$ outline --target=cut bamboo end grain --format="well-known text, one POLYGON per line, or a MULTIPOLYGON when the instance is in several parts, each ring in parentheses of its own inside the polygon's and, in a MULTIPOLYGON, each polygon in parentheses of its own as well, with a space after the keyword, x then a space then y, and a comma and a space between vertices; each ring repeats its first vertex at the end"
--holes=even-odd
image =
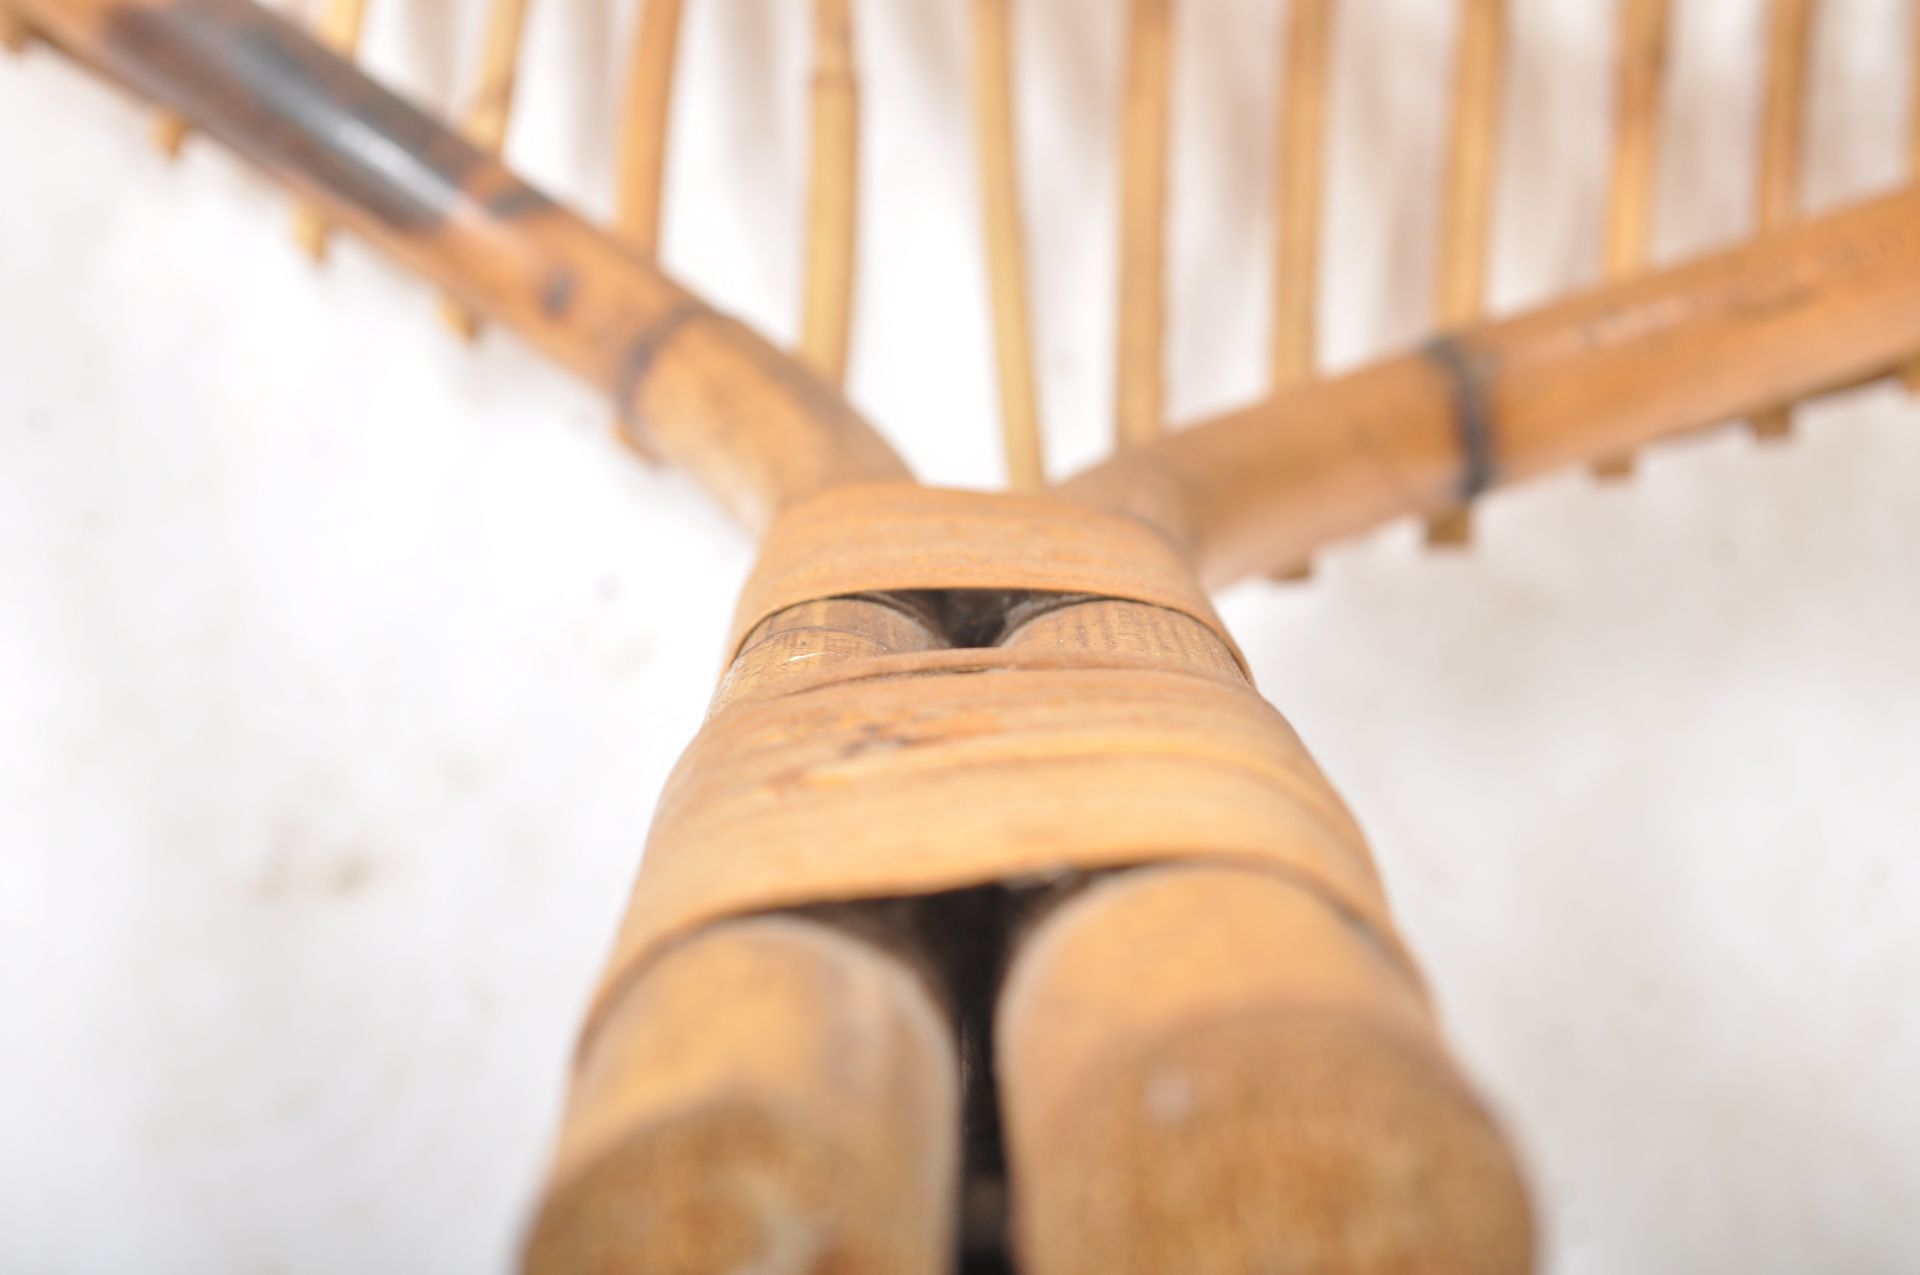
POLYGON ((183 117, 167 111, 155 117, 152 127, 153 145, 169 160, 178 159, 184 149, 185 142, 191 131, 191 124, 183 117))
POLYGON ((1471 507, 1459 506, 1427 520, 1426 529, 1426 542, 1430 547, 1445 549, 1463 548, 1471 545, 1474 533, 1474 520, 1471 507))
POLYGON ((470 344, 477 341, 482 325, 480 319, 470 309, 454 298, 443 295, 439 301, 438 310, 441 321, 452 334, 464 343, 470 344))
POLYGON ((17 54, 24 52, 31 42, 31 30, 23 19, 9 9, 0 6, 0 48, 10 53, 17 54))
POLYGON ((958 1173, 959 1079, 954 1031, 916 971, 902 958, 823 923, 786 915, 722 923, 669 950, 639 976, 583 1048, 551 1183, 525 1249, 524 1269, 532 1275, 707 1275, 721 1271, 832 1271, 839 1275, 937 1275, 951 1269, 958 1173))
POLYGON ((1512 1275, 1530 1270, 1534 1240, 1525 1190, 1501 1136, 1462 1083, 1438 1043, 1426 1003, 1407 971, 1321 897, 1279 876, 1231 868, 1171 867, 1136 870, 1095 884, 1045 918, 1019 945, 997 1009, 998 1071, 1008 1149, 1015 1246, 1025 1275, 1237 1275, 1249 1271, 1309 1270, 1350 1275, 1408 1271, 1512 1275))

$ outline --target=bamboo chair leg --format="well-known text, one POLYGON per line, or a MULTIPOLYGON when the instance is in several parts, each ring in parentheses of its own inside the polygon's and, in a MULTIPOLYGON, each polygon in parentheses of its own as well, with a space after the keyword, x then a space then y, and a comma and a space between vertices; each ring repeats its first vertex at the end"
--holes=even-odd
MULTIPOLYGON (((364 23, 365 0, 328 0, 316 23, 315 34, 320 43, 350 59, 358 47, 364 23)), ((331 222, 317 205, 303 200, 296 206, 294 229, 296 243, 317 265, 326 259, 332 227, 331 222)))
POLYGON ((600 1025, 582 1054, 556 1171, 525 1252, 525 1269, 538 1275, 632 1272, 638 1275, 711 1275, 719 1271, 834 1272, 838 1275, 936 1275, 949 1269, 957 1185, 958 1076, 953 1030, 908 962, 829 925, 788 915, 721 923, 672 949, 644 972, 600 1025))
MULTIPOLYGON (((1272 327, 1269 354, 1269 381, 1274 390, 1312 375, 1317 367, 1319 270, 1324 194, 1324 159, 1327 131, 1327 87, 1333 0, 1292 0, 1281 55, 1286 70, 1276 132, 1279 150, 1276 165, 1272 327)), ((1310 560, 1276 572, 1275 579, 1293 583, 1311 577, 1310 560)))
MULTIPOLYGON (((1807 67, 1814 12, 1813 0, 1772 0, 1769 12, 1766 79, 1758 192, 1758 228, 1763 232, 1786 225, 1798 216, 1802 178, 1807 67)), ((1779 404, 1754 413, 1750 420, 1753 437, 1763 441, 1778 441, 1791 435, 1791 404, 1779 404)))
POLYGON ((1043 436, 1033 362, 1025 250, 1018 183, 1011 0, 974 0, 974 92, 975 124, 981 171, 982 206, 1000 400, 1001 431, 1009 486, 1016 491, 1034 491, 1045 485, 1043 436))
MULTIPOLYGON (((1617 119, 1608 212, 1604 265, 1608 280, 1623 279, 1644 270, 1649 254, 1661 95, 1667 43, 1668 0, 1622 0, 1617 53, 1617 119)), ((1626 452, 1597 461, 1592 472, 1603 481, 1619 481, 1631 476, 1635 468, 1634 456, 1626 452)))
POLYGON ((1120 217, 1120 266, 1115 375, 1115 439, 1121 447, 1149 442, 1163 432, 1167 153, 1169 144, 1173 11, 1172 0, 1131 0, 1123 97, 1120 217))
POLYGON ((1524 1190, 1501 1138, 1438 1047, 1423 999, 1405 971, 1319 897, 1276 875, 1231 868, 1169 867, 1137 870, 1097 883, 1044 919, 1020 945, 999 1001, 997 1049, 1017 1251, 1026 1275, 1240 1275, 1252 1271, 1502 1273, 1529 1270, 1533 1240, 1524 1190))
MULTIPOLYGON (((1461 4, 1452 125, 1438 287, 1438 320, 1443 329, 1453 329, 1480 318, 1484 309, 1500 124, 1506 36, 1506 0, 1466 0, 1461 4)), ((1461 547, 1472 541, 1471 506, 1462 503, 1433 517, 1427 522, 1427 543, 1437 547, 1461 547)))

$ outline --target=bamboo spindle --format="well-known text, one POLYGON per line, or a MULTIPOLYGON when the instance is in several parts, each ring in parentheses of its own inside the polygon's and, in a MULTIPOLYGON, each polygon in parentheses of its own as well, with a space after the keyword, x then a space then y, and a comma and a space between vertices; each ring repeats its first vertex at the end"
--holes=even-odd
POLYGON ((1412 352, 1333 378, 1298 385, 1250 408, 1202 422, 1085 471, 1061 488, 1068 497, 1145 518, 1186 548, 1211 587, 1300 559, 1322 545, 1409 514, 1430 514, 1490 486, 1582 464, 1783 402, 1889 375, 1920 350, 1920 199, 1917 185, 1687 264, 1594 288, 1531 312, 1472 325, 1412 352))
MULTIPOLYGON (((358 46, 364 23, 365 0, 326 0, 315 27, 315 35, 319 41, 345 58, 352 58, 358 46)), ((296 243, 316 263, 323 262, 327 255, 331 226, 321 209, 311 202, 301 201, 295 207, 294 232, 296 243)))
POLYGON ((1020 1269, 1028 1275, 1234 1275, 1255 1271, 1516 1275, 1531 1270, 1533 1239, 1525 1191, 1500 1136, 1446 1059, 1418 982, 1369 935, 1312 890, 1278 874, 1199 865, 1137 869, 1097 883, 1044 919, 1019 946, 998 1002, 997 1049, 1020 1269))
MULTIPOLYGON (((1327 89, 1333 0, 1292 0, 1280 55, 1285 71, 1276 129, 1272 311, 1269 358, 1269 383, 1275 389, 1313 374, 1318 362, 1318 322, 1319 266, 1324 198, 1324 157, 1327 129, 1327 89)), ((1310 559, 1275 572, 1275 580, 1297 583, 1312 576, 1310 559)))
MULTIPOLYGON (((1649 258, 1662 92, 1668 34, 1668 0, 1622 0, 1616 54, 1616 120, 1604 257, 1604 277, 1610 280, 1629 278, 1644 269, 1649 258)), ((1631 476, 1636 466, 1631 452, 1603 457, 1592 469, 1597 479, 1619 481, 1631 476)))
POLYGON ((1001 430, 1009 487, 1021 491, 1037 490, 1045 484, 1043 434, 1033 360, 1025 248, 1019 189, 1011 0, 974 0, 974 109, 981 178, 982 208, 999 397, 1001 430))
POLYGON ((688 472, 751 529, 761 527, 784 507, 844 484, 906 479, 909 471, 882 438, 832 391, 750 329, 716 312, 645 260, 548 198, 446 126, 377 84, 285 19, 247 0, 19 0, 23 16, 61 45, 161 108, 177 112, 256 163, 340 224, 487 318, 508 328, 619 404, 624 425, 688 472))
POLYGON ((1122 446, 1140 445, 1162 434, 1163 426, 1167 171, 1171 102, 1172 0, 1131 0, 1124 73, 1121 169, 1119 286, 1115 378, 1116 441, 1122 446))
POLYGON ((683 0, 641 0, 621 114, 616 170, 616 205, 614 225, 621 238, 650 258, 658 258, 668 136, 683 0))
POLYGON ((808 211, 806 261, 799 354, 821 379, 837 387, 844 383, 851 323, 857 232, 858 158, 858 100, 850 0, 815 0, 815 65, 812 89, 812 172, 808 211))
POLYGON ((1328 72, 1333 0, 1292 0, 1282 54, 1285 70, 1277 132, 1274 253, 1269 378, 1275 388, 1311 376, 1317 367, 1318 333, 1317 316, 1323 214, 1328 72))
MULTIPOLYGON (((465 135, 488 154, 501 154, 511 118, 520 52, 529 0, 491 0, 487 15, 479 73, 462 127, 465 135)), ((440 313, 449 327, 463 340, 474 341, 479 331, 479 317, 456 297, 443 294, 440 313)))
MULTIPOLYGON (((1762 233, 1779 228, 1797 218, 1801 199, 1808 65, 1814 14, 1814 0, 1772 0, 1769 11, 1761 151, 1757 196, 1758 228, 1762 233)), ((1758 440, 1777 441, 1791 434, 1791 404, 1771 404, 1750 417, 1752 433, 1758 440)))
MULTIPOLYGON (((1453 111, 1450 135, 1437 294, 1437 316, 1442 329, 1454 329, 1478 319, 1484 310, 1497 169, 1506 36, 1505 0, 1464 0, 1460 6, 1453 111)), ((1450 508, 1427 521, 1427 542, 1435 546, 1463 546, 1472 540, 1472 507, 1463 503, 1450 508)))

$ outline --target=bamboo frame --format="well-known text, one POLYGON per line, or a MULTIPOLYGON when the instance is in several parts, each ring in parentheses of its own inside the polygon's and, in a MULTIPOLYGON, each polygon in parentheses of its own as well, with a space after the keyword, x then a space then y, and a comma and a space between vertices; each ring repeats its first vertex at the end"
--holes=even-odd
MULTIPOLYGON (((1033 1275, 1245 1269, 1378 1259, 1385 1217, 1398 1264, 1439 1271, 1526 1271, 1534 1242, 1525 1192, 1500 1135, 1454 1073, 1356 827, 1292 735, 1257 695, 1204 590, 1281 566, 1386 520, 1460 510, 1490 486, 1624 455, 1662 438, 1916 365, 1920 315, 1920 186, 1790 225, 1798 142, 1770 111, 1769 235, 1683 266, 1643 274, 1664 6, 1632 0, 1623 15, 1621 116, 1605 284, 1525 314, 1489 321, 1482 312, 1502 43, 1498 0, 1465 3, 1438 307, 1447 330, 1423 347, 1326 380, 1309 377, 1324 104, 1327 3, 1302 0, 1294 13, 1276 231, 1274 390, 1264 402, 1163 435, 1160 402, 1170 3, 1136 0, 1129 43, 1118 413, 1133 420, 1127 448, 1047 492, 1019 498, 924 489, 840 394, 851 309, 858 118, 848 0, 819 2, 804 334, 795 356, 717 314, 654 266, 678 4, 651 0, 636 40, 617 227, 605 234, 548 200, 499 163, 525 0, 498 0, 467 139, 375 86, 311 36, 241 0, 20 0, 25 20, 179 119, 247 153, 316 208, 610 394, 629 422, 765 536, 713 710, 664 800, 633 907, 586 1027, 561 1149, 526 1260, 537 1271, 619 1259, 646 1269, 714 1269, 776 1234, 849 1274, 944 1270, 957 1243, 1000 1257, 1007 1224, 982 1186, 1014 1191, 1013 1247, 1033 1275), (957 1136, 998 1104, 1011 1171, 957 1136), (1285 1225, 1247 1221, 1254 1192, 1285 1225), (750 1199, 715 1188, 733 1176, 758 1184, 750 1199)), ((975 98, 1003 399, 1012 363, 1024 370, 1031 482, 1040 481, 1014 156, 1008 0, 980 0, 975 98)), ((1769 92, 1791 123, 1805 91, 1790 81, 1769 92)))

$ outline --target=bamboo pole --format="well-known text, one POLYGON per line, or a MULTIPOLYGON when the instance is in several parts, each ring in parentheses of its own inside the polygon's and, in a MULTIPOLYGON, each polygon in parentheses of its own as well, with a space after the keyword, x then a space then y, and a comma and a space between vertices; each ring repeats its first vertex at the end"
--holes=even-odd
POLYGON ((665 166, 683 0, 641 0, 622 108, 616 170, 616 207, 614 225, 622 238, 650 258, 658 258, 665 166))
POLYGON ((1067 496, 1148 519, 1193 553, 1203 579, 1214 586, 1303 557, 1325 544, 1408 514, 1429 514, 1483 488, 1630 451, 1649 442, 1894 371, 1920 346, 1920 186, 1914 186, 1691 263, 1594 288, 1523 315, 1478 324, 1347 375, 1295 387, 1252 407, 1196 425, 1086 471, 1062 486, 1067 496))
POLYGON ((90 64, 227 143, 326 213, 477 313, 509 328, 619 404, 626 427, 685 469, 748 526, 758 528, 785 506, 844 483, 906 479, 906 467, 872 428, 827 387, 747 327, 717 313, 654 267, 536 190, 450 129, 370 80, 286 20, 247 0, 20 0, 22 15, 90 64))
MULTIPOLYGON (((358 46, 364 23, 365 0, 327 0, 316 23, 315 34, 319 41, 345 58, 352 58, 358 46)), ((294 233, 297 245, 316 263, 324 261, 327 253, 331 227, 321 210, 314 204, 304 201, 296 204, 294 233)))
POLYGON ((583 1045, 552 1177, 524 1256, 528 1275, 572 1275, 577 1272, 835 1271, 853 1275, 939 1275, 950 1268, 958 1162, 959 1089, 953 1034, 918 973, 896 955, 823 923, 787 915, 719 923, 672 949, 638 977, 583 1045))
POLYGON ((815 0, 815 65, 812 92, 812 174, 808 208, 806 264, 799 349, 802 360, 824 380, 838 388, 844 382, 851 324, 857 233, 858 158, 858 98, 850 0, 815 0))
MULTIPOLYGON (((1604 258, 1604 277, 1610 280, 1629 278, 1644 269, 1649 256, 1668 23, 1668 0, 1622 0, 1616 60, 1616 121, 1604 258)), ((1632 475, 1636 466, 1631 452, 1604 457, 1593 467, 1596 478, 1616 482, 1632 475)))
MULTIPOLYGON (((491 0, 488 10, 479 71, 462 128, 467 137, 488 154, 501 154, 512 115, 520 52, 529 0, 491 0)), ((448 326, 463 340, 472 341, 479 335, 479 317, 455 296, 442 295, 441 314, 448 326)))
POLYGON ((981 178, 982 207, 1004 455, 1010 488, 1022 491, 1036 490, 1045 483, 1043 436, 1034 368, 1016 139, 1012 0, 974 0, 974 109, 981 178))
POLYGON ((1171 104, 1172 0, 1131 0, 1124 76, 1121 168, 1119 287, 1115 379, 1115 437, 1120 446, 1142 445, 1163 431, 1167 173, 1171 104))
MULTIPOLYGON (((1461 0, 1453 103, 1437 294, 1437 317, 1443 330, 1459 327, 1481 317, 1485 304, 1500 128, 1506 34, 1505 0, 1461 0)), ((1444 511, 1427 522, 1427 543, 1437 546, 1463 546, 1472 540, 1471 506, 1462 503, 1444 511)))
POLYGON ((1412 1271, 1467 1275, 1519 1275, 1532 1269, 1532 1230, 1525 1191, 1502 1140, 1447 1062, 1418 983, 1347 916, 1294 880, 1236 867, 1143 868, 1098 882, 1047 916, 1019 943, 998 1004, 997 1049, 1020 1269, 1028 1275, 1228 1275, 1256 1271, 1412 1271))
POLYGON ((1285 69, 1277 132, 1274 257, 1268 379, 1274 388, 1311 376, 1317 366, 1319 270, 1324 193, 1324 160, 1327 129, 1327 83, 1333 0, 1292 0, 1282 53, 1285 69))
MULTIPOLYGON (((1765 88, 1757 198, 1757 223, 1762 233, 1779 228, 1797 218, 1801 196, 1808 63, 1814 14, 1814 0, 1772 0, 1769 10, 1765 88)), ((1758 439, 1775 442, 1791 434, 1791 404, 1770 404, 1750 417, 1752 433, 1758 439)))

